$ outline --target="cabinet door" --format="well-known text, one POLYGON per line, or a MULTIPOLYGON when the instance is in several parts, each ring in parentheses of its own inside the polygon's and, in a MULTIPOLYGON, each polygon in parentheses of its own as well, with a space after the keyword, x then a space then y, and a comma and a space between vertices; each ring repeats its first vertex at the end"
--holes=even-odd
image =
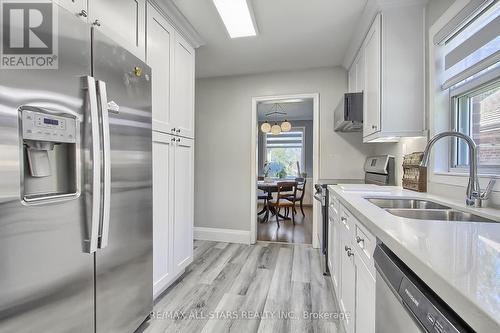
POLYGON ((172 108, 172 122, 176 129, 178 135, 190 138, 194 138, 194 84, 195 80, 194 75, 194 71, 195 57, 194 50, 180 35, 176 33, 174 49, 174 82, 172 98, 173 103, 172 108))
POLYGON ((381 15, 378 14, 367 35, 364 46, 365 66, 364 71, 365 75, 364 100, 364 126, 363 135, 366 136, 380 131, 381 109, 381 23, 381 15))
POLYGON ((356 296, 355 321, 356 333, 375 333, 375 306, 376 280, 364 263, 356 253, 354 260, 356 273, 356 296))
POLYGON ((109 37, 135 55, 141 60, 145 61, 145 0, 90 0, 90 20, 94 25, 109 37))
POLYGON ((193 167, 194 163, 194 151, 193 140, 177 137, 176 141, 174 163, 174 190, 173 194, 174 208, 174 216, 173 247, 175 271, 178 272, 182 271, 188 264, 192 262, 193 254, 193 205, 194 189, 193 185, 194 171, 193 167))
POLYGON ((333 216, 329 216, 328 227, 328 250, 327 248, 328 256, 328 267, 332 276, 333 276, 334 267, 333 264, 333 257, 334 253, 333 249, 334 243, 333 245, 334 225, 334 220, 333 216))
POLYGON ((173 169, 174 144, 175 137, 157 132, 153 132, 153 146, 152 150, 153 160, 153 263, 153 293, 156 298, 169 284, 174 276, 173 271, 172 253, 173 241, 173 225, 172 227, 173 215, 172 193, 173 169))
POLYGON ((351 242, 351 233, 346 229, 342 227, 342 238, 341 236, 342 252, 340 255, 341 267, 341 289, 340 304, 343 312, 349 314, 344 322, 346 330, 346 333, 354 333, 355 323, 354 325, 355 315, 355 300, 356 274, 354 264, 354 257, 351 242), (351 250, 349 252, 346 248, 351 250))
POLYGON ((333 226, 332 245, 332 261, 333 271, 331 272, 332 280, 338 296, 341 286, 341 256, 344 252, 342 242, 341 234, 342 230, 342 227, 338 218, 334 222, 333 226))
POLYGON ((55 0, 54 2, 58 3, 59 5, 67 10, 73 14, 77 15, 79 17, 84 21, 87 22, 88 13, 87 0, 55 0))
POLYGON ((359 52, 358 57, 356 63, 356 92, 364 92, 365 86, 365 82, 364 84, 365 78, 365 68, 364 63, 365 61, 364 48, 361 48, 359 52))
POLYGON ((158 11, 148 3, 147 34, 147 61, 152 70, 152 98, 153 130, 172 133, 173 126, 171 122, 171 112, 170 97, 172 74, 173 47, 174 41, 174 31, 172 27, 158 11))
POLYGON ((348 92, 350 93, 355 92, 356 88, 356 77, 357 79, 356 72, 356 62, 354 62, 348 72, 348 92))

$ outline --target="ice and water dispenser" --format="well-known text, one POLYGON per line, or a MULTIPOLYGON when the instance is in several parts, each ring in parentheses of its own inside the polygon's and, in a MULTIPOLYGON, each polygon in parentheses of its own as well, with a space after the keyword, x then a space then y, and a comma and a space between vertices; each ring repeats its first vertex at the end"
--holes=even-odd
POLYGON ((78 132, 78 120, 73 114, 57 113, 44 109, 27 106, 19 108, 20 130, 20 148, 22 152, 21 198, 26 203, 33 203, 68 199, 79 195, 79 184, 78 167, 79 161, 78 132))

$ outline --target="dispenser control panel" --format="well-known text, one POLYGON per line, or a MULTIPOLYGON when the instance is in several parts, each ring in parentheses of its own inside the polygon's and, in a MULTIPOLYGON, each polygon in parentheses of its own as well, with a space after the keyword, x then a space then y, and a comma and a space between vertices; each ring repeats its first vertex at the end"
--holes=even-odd
POLYGON ((50 115, 43 113, 27 110, 22 110, 22 126, 23 138, 28 140, 43 141, 66 143, 76 143, 76 119, 74 118, 50 115))

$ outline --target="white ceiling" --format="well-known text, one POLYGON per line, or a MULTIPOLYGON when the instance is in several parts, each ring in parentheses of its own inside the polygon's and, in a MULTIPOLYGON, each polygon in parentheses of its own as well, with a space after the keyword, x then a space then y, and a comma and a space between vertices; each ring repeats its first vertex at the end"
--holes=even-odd
MULTIPOLYGON (((278 115, 275 119, 276 116, 266 117, 267 113, 275 111, 276 109, 273 104, 258 103, 257 105, 258 121, 262 121, 269 120, 267 121, 272 122, 276 119, 280 121, 287 119, 288 120, 313 120, 313 99, 307 99, 301 102, 285 103, 278 104, 282 107, 277 110, 288 113, 282 116, 278 115)), ((278 103, 280 102, 276 101, 278 103)))
POLYGON ((249 37, 230 39, 226 30, 211 0, 172 0, 178 8, 203 38, 207 44, 197 49, 196 77, 208 77, 257 73, 340 65, 367 0, 247 0, 253 8, 259 34, 255 37, 249 37))

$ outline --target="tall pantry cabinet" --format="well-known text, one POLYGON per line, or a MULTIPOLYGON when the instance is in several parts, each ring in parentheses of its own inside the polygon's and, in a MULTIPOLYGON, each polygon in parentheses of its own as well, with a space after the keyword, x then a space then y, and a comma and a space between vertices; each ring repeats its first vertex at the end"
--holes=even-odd
POLYGON ((153 253, 154 260, 153 285, 154 298, 159 295, 179 276, 192 261, 193 253, 194 143, 194 78, 195 51, 155 7, 148 2, 147 7, 147 25, 146 60, 152 70, 153 140, 153 253))

